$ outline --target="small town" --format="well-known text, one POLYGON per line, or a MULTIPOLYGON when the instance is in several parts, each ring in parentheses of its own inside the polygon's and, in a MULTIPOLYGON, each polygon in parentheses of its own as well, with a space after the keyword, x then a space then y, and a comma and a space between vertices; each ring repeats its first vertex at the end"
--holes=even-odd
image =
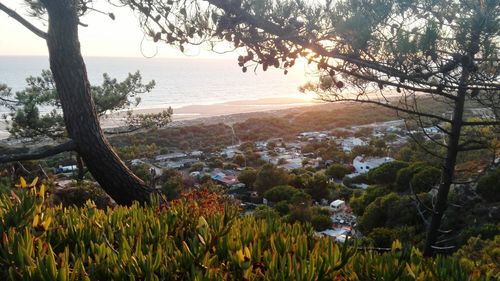
MULTIPOLYGON (((391 162, 395 159, 387 155, 388 151, 383 151, 381 156, 354 155, 352 162, 341 162, 330 159, 324 159, 313 151, 303 151, 309 146, 325 144, 332 146, 341 153, 348 155, 360 147, 366 147, 375 142, 383 142, 384 148, 391 147, 400 147, 406 143, 411 133, 416 135, 417 131, 409 132, 405 129, 403 119, 344 128, 338 128, 328 131, 317 131, 303 132, 297 135, 294 141, 286 142, 281 138, 273 138, 263 141, 241 143, 228 146, 218 152, 206 153, 200 150, 190 151, 176 151, 166 154, 157 155, 152 158, 130 159, 129 164, 133 167, 141 167, 151 173, 151 183, 156 189, 161 189, 162 185, 156 185, 155 178, 160 178, 165 171, 173 169, 179 171, 184 181, 192 182, 194 187, 199 187, 209 179, 225 192, 231 198, 239 201, 243 212, 250 215, 258 206, 272 206, 278 202, 272 202, 253 188, 247 185, 238 178, 247 168, 247 162, 246 155, 250 153, 258 156, 259 165, 270 164, 290 173, 299 169, 304 169, 311 172, 324 171, 334 164, 342 164, 346 171, 344 177, 337 178, 329 176, 327 181, 346 187, 343 179, 353 179, 385 163, 391 162)), ((313 198, 310 204, 320 207, 330 215, 331 222, 329 228, 318 232, 318 235, 326 235, 343 242, 347 237, 360 237, 360 233, 356 231, 356 217, 352 212, 348 204, 341 198, 313 198)), ((77 165, 71 166, 60 166, 55 172, 69 176, 77 170, 77 165)), ((356 189, 365 189, 370 185, 362 183, 347 183, 347 188, 356 189)), ((427 134, 439 135, 440 131, 433 127, 423 128, 427 134)), ((58 180, 61 189, 70 182, 63 177, 58 180)))

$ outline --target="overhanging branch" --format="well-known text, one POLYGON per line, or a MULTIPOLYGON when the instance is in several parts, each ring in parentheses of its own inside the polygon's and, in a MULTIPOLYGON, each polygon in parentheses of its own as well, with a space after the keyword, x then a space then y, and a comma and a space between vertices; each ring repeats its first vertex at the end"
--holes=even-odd
POLYGON ((65 152, 75 150, 76 146, 74 142, 71 140, 67 142, 53 147, 52 147, 31 153, 20 154, 6 155, 0 155, 0 163, 5 163, 19 161, 35 160, 44 158, 48 157, 65 152))
POLYGON ((38 36, 44 39, 47 39, 47 33, 39 29, 25 19, 15 11, 7 7, 1 3, 0 4, 0 10, 1 10, 14 19, 38 36))

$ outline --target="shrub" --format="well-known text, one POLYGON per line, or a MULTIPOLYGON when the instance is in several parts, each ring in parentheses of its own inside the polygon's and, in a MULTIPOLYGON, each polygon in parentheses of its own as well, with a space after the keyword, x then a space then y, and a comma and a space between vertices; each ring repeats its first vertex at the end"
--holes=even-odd
POLYGON ((383 227, 378 227, 380 228, 374 228, 367 237, 372 241, 374 247, 390 248, 393 240, 395 240, 394 230, 383 227))
POLYGON ((280 169, 275 166, 271 164, 267 164, 262 166, 257 174, 256 179, 254 185, 257 190, 261 195, 268 190, 276 186, 282 185, 286 185, 290 176, 282 169, 280 169))
POLYGON ((374 279, 395 280, 415 280, 415 275, 424 280, 467 280, 473 276, 474 280, 486 280, 487 276, 474 275, 473 268, 461 267, 457 259, 451 257, 423 258, 419 251, 401 247, 401 243, 393 242, 391 251, 383 254, 372 251, 357 251, 348 243, 341 247, 329 238, 318 238, 310 225, 289 224, 272 217, 260 219, 250 216, 238 216, 237 210, 229 205, 222 205, 217 194, 202 192, 193 192, 166 207, 153 197, 150 204, 143 206, 136 204, 100 210, 90 201, 81 208, 72 207, 64 208, 44 204, 45 189, 38 184, 30 185, 25 182, 20 184, 23 190, 16 190, 14 196, 0 195, 0 232, 2 236, 0 244, 0 277, 4 280, 337 280, 370 280, 374 279))
POLYGON ((414 163, 409 166, 405 168, 400 169, 397 173, 394 187, 395 191, 402 192, 408 191, 410 182, 411 181, 414 174, 417 173, 422 170, 426 167, 424 163, 419 162, 415 163, 414 163))
POLYGON ((368 178, 373 182, 379 184, 391 184, 395 182, 397 175, 398 171, 409 166, 408 162, 396 161, 385 163, 374 169, 371 169, 368 173, 368 178))
POLYGON ((362 216, 367 206, 378 198, 390 193, 390 191, 387 187, 379 185, 374 185, 369 187, 361 193, 361 195, 351 198, 350 205, 354 213, 359 216, 362 216))
POLYGON ((53 204, 61 204, 66 207, 73 206, 79 207, 83 207, 86 202, 90 200, 94 202, 97 208, 101 209, 105 209, 111 205, 111 199, 100 186, 92 182, 83 181, 85 182, 74 182, 75 186, 71 188, 61 190, 54 194, 53 199, 53 204))
POLYGON ((299 193, 304 193, 299 190, 291 186, 285 185, 280 185, 282 186, 277 186, 272 188, 264 193, 264 198, 265 198, 271 202, 290 201, 294 196, 295 195, 299 193))
POLYGON ((332 227, 332 221, 329 215, 317 214, 318 215, 313 215, 311 219, 311 223, 315 230, 318 231, 322 231, 328 229, 332 227))
POLYGON ((183 178, 181 173, 175 170, 171 169, 166 169, 168 170, 164 170, 162 177, 163 182, 161 186, 161 190, 164 195, 170 200, 178 198, 184 188, 183 182, 183 178))
POLYGON ((140 164, 138 165, 131 165, 130 169, 131 169, 134 174, 143 180, 147 182, 151 181, 152 177, 151 171, 150 170, 150 166, 147 164, 140 164))
POLYGON ((202 171, 204 167, 204 163, 200 162, 195 162, 197 163, 194 163, 190 166, 189 171, 190 172, 198 171, 202 171))
POLYGON ((482 198, 488 202, 496 202, 500 201, 500 168, 497 168, 496 170, 489 172, 480 178, 477 185, 477 192, 482 198))
POLYGON ((440 182, 441 171, 439 169, 432 167, 427 167, 414 174, 410 182, 412 186, 413 192, 418 193, 427 192, 440 182))
POLYGON ((327 168, 325 172, 326 175, 335 179, 340 180, 344 178, 344 176, 350 172, 350 170, 349 168, 344 166, 345 165, 337 164, 333 164, 327 168))
POLYGON ((278 211, 281 216, 283 216, 289 214, 290 211, 289 204, 287 201, 283 200, 284 201, 279 201, 279 202, 275 204, 273 208, 277 211, 278 211))
POLYGON ((256 179, 257 175, 257 172, 252 168, 245 168, 238 176, 238 180, 243 183, 244 183, 247 188, 252 188, 256 179))

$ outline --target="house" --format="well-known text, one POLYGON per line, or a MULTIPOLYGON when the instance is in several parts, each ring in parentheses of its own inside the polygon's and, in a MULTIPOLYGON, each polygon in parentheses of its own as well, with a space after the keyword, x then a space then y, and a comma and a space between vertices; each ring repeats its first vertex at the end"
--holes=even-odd
POLYGON ((288 171, 290 171, 301 168, 302 166, 302 159, 300 158, 292 158, 294 159, 290 159, 284 164, 279 166, 279 167, 284 169, 288 171))
POLYGON ((188 154, 192 157, 199 157, 203 156, 203 152, 198 150, 197 151, 193 151, 188 154))
POLYGON ((375 168, 385 163, 391 162, 395 160, 394 159, 390 157, 366 157, 363 155, 354 158, 353 163, 353 165, 356 171, 356 173, 362 174, 367 172, 371 169, 375 168))
POLYGON ((330 205, 329 204, 331 210, 335 212, 343 211, 345 209, 346 205, 345 206, 345 201, 338 199, 336 200, 331 202, 330 205))
POLYGON ((348 137, 350 138, 340 139, 339 141, 343 151, 346 152, 351 152, 354 147, 357 146, 362 146, 367 145, 367 142, 359 138, 352 137, 348 137))
POLYGON ((131 165, 133 166, 142 165, 140 164, 145 164, 145 162, 141 159, 134 159, 130 161, 131 165))
POLYGON ((242 154, 242 153, 238 148, 238 146, 229 146, 222 150, 221 155, 228 159, 232 159, 236 154, 242 154))
POLYGON ((159 155, 155 157, 155 161, 161 162, 170 161, 186 157, 188 156, 184 153, 180 152, 174 152, 176 153, 171 153, 167 154, 159 155))

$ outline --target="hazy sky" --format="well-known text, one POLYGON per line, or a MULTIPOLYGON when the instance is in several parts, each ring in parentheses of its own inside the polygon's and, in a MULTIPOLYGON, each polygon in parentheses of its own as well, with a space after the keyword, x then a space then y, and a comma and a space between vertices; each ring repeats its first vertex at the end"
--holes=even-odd
MULTIPOLYGON (((143 33, 138 24, 138 20, 128 7, 118 8, 107 5, 102 5, 103 1, 97 0, 98 5, 94 5, 100 7, 105 11, 110 11, 115 14, 116 20, 111 20, 108 16, 94 12, 82 18, 82 22, 88 24, 88 27, 80 27, 79 32, 83 56, 142 57, 141 49, 144 54, 148 56, 154 55, 158 50, 157 57, 186 57, 179 50, 169 46, 164 43, 154 43, 148 40, 144 40, 141 48, 141 42, 143 39, 143 33)), ((16 21, 9 17, 2 11, 0 11, 0 56, 5 55, 47 55, 48 53, 45 41, 34 34, 16 21)), ((41 29, 46 30, 44 23, 40 20, 28 17, 22 0, 0 0, 3 4, 16 11, 41 29)), ((234 58, 237 54, 219 55, 198 48, 190 50, 190 54, 195 55, 195 57, 212 58, 234 58)))

